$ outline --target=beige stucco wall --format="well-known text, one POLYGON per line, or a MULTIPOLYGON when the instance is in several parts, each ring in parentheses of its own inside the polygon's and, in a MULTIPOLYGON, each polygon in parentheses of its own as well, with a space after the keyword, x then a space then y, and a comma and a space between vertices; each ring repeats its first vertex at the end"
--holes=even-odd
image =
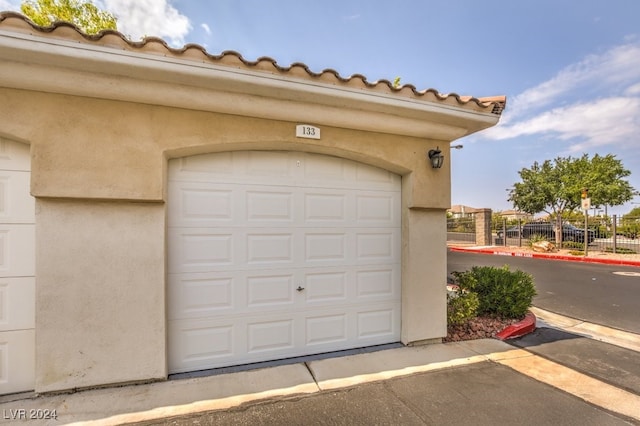
POLYGON ((36 391, 41 392, 166 378, 164 263, 164 207, 162 203, 101 202, 81 200, 58 200, 36 199, 36 391))
POLYGON ((321 126, 322 140, 296 139, 294 122, 260 119, 175 108, 0 88, 0 135, 31 144, 32 168, 31 190, 37 201, 37 308, 36 391, 43 392, 116 383, 166 378, 165 247, 165 205, 167 159, 202 153, 254 149, 300 150, 334 155, 388 169, 403 176, 402 309, 402 341, 407 344, 438 338, 446 334, 445 298, 446 262, 445 210, 450 206, 449 142, 321 126), (435 171, 429 165, 425 153, 439 145, 446 157, 444 168, 435 171))
POLYGON ((412 186, 406 202, 412 207, 450 208, 450 185, 448 160, 441 170, 433 170, 427 165, 426 151, 439 146, 448 157, 448 142, 321 126, 322 140, 295 138, 295 125, 300 123, 243 117, 181 109, 0 88, 0 114, 7 119, 0 130, 8 137, 29 142, 32 146, 32 194, 37 197, 58 197, 160 201, 164 199, 164 171, 166 159, 207 152, 254 149, 302 150, 334 155, 378 166, 402 175, 412 173, 412 186))
POLYGON ((447 263, 446 244, 446 216, 441 210, 427 209, 405 209, 403 211, 402 275, 402 318, 401 341, 406 344, 420 343, 444 337, 447 333, 446 314, 446 267, 447 263))

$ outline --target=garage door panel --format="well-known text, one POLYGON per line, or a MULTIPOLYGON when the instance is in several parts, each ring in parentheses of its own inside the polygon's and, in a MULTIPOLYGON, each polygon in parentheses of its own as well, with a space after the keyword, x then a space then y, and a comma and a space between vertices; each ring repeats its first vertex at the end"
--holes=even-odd
POLYGON ((247 324, 247 352, 250 357, 255 354, 278 351, 285 352, 289 352, 295 348, 294 341, 294 321, 290 317, 285 319, 263 320, 256 320, 247 324))
POLYGON ((170 198, 177 201, 171 208, 176 212, 170 216, 169 227, 237 226, 313 226, 318 227, 355 226, 362 227, 399 226, 400 218, 398 214, 400 203, 400 194, 383 192, 318 189, 308 192, 293 189, 283 191, 281 187, 247 186, 235 188, 231 185, 211 185, 179 182, 170 188, 170 198))
POLYGON ((304 194, 304 219, 305 223, 316 226, 322 223, 329 223, 330 226, 336 226, 336 223, 346 223, 348 219, 347 214, 347 203, 348 197, 346 193, 337 193, 334 191, 326 191, 324 192, 316 192, 304 194))
POLYGON ((296 351, 298 344, 295 340, 297 320, 288 315, 277 313, 251 319, 245 316, 197 320, 183 320, 169 322, 169 333, 176 338, 170 347, 169 356, 169 368, 172 373, 199 370, 280 358, 296 351))
POLYGON ((233 218, 233 208, 232 191, 205 187, 197 188, 180 188, 181 217, 183 220, 183 224, 193 223, 197 226, 202 226, 203 221, 216 223, 223 222, 230 222, 233 218))
POLYGON ((285 275, 275 275, 253 276, 247 277, 247 305, 248 309, 262 307, 272 307, 283 308, 294 303, 294 274, 287 274, 285 275))
POLYGON ((304 291, 305 303, 312 304, 317 303, 324 304, 329 302, 334 303, 341 300, 346 300, 348 295, 348 283, 349 275, 346 271, 324 272, 309 273, 305 274, 304 287, 304 291))
POLYGON ((230 323, 222 324, 213 323, 209 321, 190 322, 182 321, 178 321, 169 323, 169 331, 175 339, 169 349, 169 369, 173 372, 180 372, 197 370, 207 368, 211 365, 218 365, 234 356, 234 345, 239 325, 230 323))
POLYGON ((304 239, 304 243, 298 247, 305 247, 301 253, 304 257, 304 261, 311 267, 322 264, 348 266, 387 263, 397 263, 398 247, 400 240, 400 230, 395 228, 376 228, 372 230, 365 228, 361 229, 345 228, 314 228, 301 229, 304 239))
POLYGON ((393 307, 386 305, 373 305, 365 309, 350 308, 346 310, 340 307, 324 310, 301 312, 279 312, 266 314, 258 318, 253 318, 232 316, 225 318, 198 320, 182 320, 169 322, 170 334, 177 337, 170 347, 170 371, 174 373, 291 357, 386 343, 396 341, 399 331, 400 305, 398 301, 393 307))
POLYGON ((355 166, 350 162, 339 158, 314 154, 305 154, 302 159, 304 173, 303 175, 305 184, 312 186, 315 184, 326 184, 329 182, 334 183, 353 181, 355 177, 355 166))
POLYGON ((388 171, 361 163, 355 163, 355 170, 356 168, 355 180, 358 182, 367 184, 367 187, 374 187, 378 189, 385 190, 395 191, 399 183, 399 176, 388 171))
POLYGON ((397 255, 397 244, 399 237, 399 231, 393 230, 381 230, 379 231, 367 231, 357 233, 355 237, 356 243, 356 258, 358 262, 369 263, 380 261, 393 263, 397 255))
POLYGON ((388 337, 394 335, 395 331, 395 317, 396 313, 394 309, 385 307, 377 310, 371 310, 363 312, 358 312, 357 317, 358 331, 357 335, 358 339, 363 339, 381 337, 388 337))
POLYGON ((34 257, 35 259, 35 229, 33 225, 23 224, 0 224, 0 277, 10 277, 33 276, 35 272, 34 257))
POLYGON ((35 330, 31 329, 27 330, 0 331, 0 394, 14 393, 33 390, 35 381, 35 330))
POLYGON ((294 194, 290 191, 268 191, 263 190, 259 191, 247 191, 246 195, 247 201, 247 222, 254 222, 265 223, 274 222, 283 222, 292 223, 294 220, 293 204, 294 200, 294 194))
POLYGON ((30 146, 26 144, 20 143, 0 137, 0 170, 7 171, 30 171, 30 146))
POLYGON ((270 265, 277 264, 291 264, 294 260, 294 234, 282 232, 276 233, 263 232, 258 233, 254 231, 247 235, 247 249, 246 260, 249 265, 262 264, 266 264, 270 265))
POLYGON ((23 171, 10 171, 0 170, 0 221, 6 224, 27 223, 32 224, 35 220, 35 202, 34 198, 30 196, 30 173, 23 171))
POLYGON ((341 313, 312 316, 307 317, 305 322, 306 334, 306 346, 312 346, 332 344, 340 342, 346 342, 348 338, 348 333, 347 328, 348 322, 347 313, 341 313))
POLYGON ((215 316, 232 315, 258 315, 275 311, 303 309, 304 299, 304 294, 295 290, 299 285, 305 286, 302 271, 298 270, 259 270, 255 271, 245 270, 243 271, 226 271, 205 273, 175 274, 169 274, 169 297, 171 301, 168 310, 168 316, 170 320, 203 318, 215 316))
POLYGON ((233 152, 224 152, 220 153, 205 154, 181 158, 170 162, 170 169, 171 175, 174 179, 178 179, 182 178, 186 180, 193 181, 201 180, 206 182, 211 180, 211 175, 228 175, 233 174, 234 169, 233 152))
POLYGON ((169 227, 207 227, 233 224, 237 213, 235 209, 238 204, 238 195, 228 186, 199 182, 180 182, 172 182, 168 189, 168 197, 172 201, 168 224, 169 227))
POLYGON ((200 318, 215 315, 221 315, 234 309, 236 297, 233 290, 239 287, 236 284, 237 279, 234 275, 210 273, 208 274, 186 274, 169 276, 169 298, 171 302, 168 309, 168 319, 200 318))
MULTIPOLYGON (((232 164, 223 171, 210 172, 205 157, 176 166, 170 165, 168 214, 169 256, 169 322, 170 372, 178 372, 255 362, 399 341, 400 334, 400 178, 386 171, 342 159, 314 154, 237 152, 223 160, 232 164)), ((217 160, 209 167, 216 168, 217 160)))
POLYGON ((207 272, 226 265, 231 265, 235 262, 234 238, 232 233, 216 231, 211 228, 176 228, 168 230, 169 238, 172 242, 169 246, 169 273, 192 272, 207 272))
POLYGON ((247 151, 245 152, 235 152, 234 157, 239 164, 244 164, 244 168, 239 167, 243 180, 247 180, 252 182, 256 182, 256 178, 269 178, 269 182, 285 182, 289 179, 282 179, 294 177, 296 164, 294 164, 293 154, 288 152, 274 151, 275 152, 263 151, 247 151))
POLYGON ((200 182, 210 182, 238 184, 246 183, 251 184, 259 183, 267 179, 271 183, 291 186, 297 171, 300 167, 299 160, 295 160, 291 154, 278 151, 274 152, 260 151, 239 151, 233 152, 206 154, 182 158, 171 161, 169 167, 170 180, 177 181, 200 182))
POLYGON ((381 227, 398 226, 400 222, 398 215, 400 203, 400 198, 399 194, 391 193, 376 194, 372 193, 359 193, 355 195, 356 201, 356 220, 360 226, 376 226, 381 227))
POLYGON ((322 187, 349 189, 361 189, 366 187, 368 189, 396 191, 399 184, 400 177, 394 174, 382 169, 344 159, 317 154, 305 154, 301 159, 301 166, 303 169, 302 181, 304 185, 310 188, 324 188, 322 187))
POLYGON ((341 263, 348 260, 348 236, 343 232, 336 232, 336 230, 330 230, 333 232, 319 232, 305 233, 305 261, 311 263, 320 262, 333 263, 337 262, 341 263))
POLYGON ((400 270, 399 265, 390 265, 386 268, 380 267, 373 269, 360 270, 356 272, 355 287, 357 293, 356 297, 362 299, 373 299, 377 298, 394 299, 399 299, 398 290, 400 286, 400 270))
POLYGON ((35 227, 35 200, 30 194, 30 149, 28 145, 6 139, 0 138, 0 394, 26 391, 34 388, 35 376, 35 227))
POLYGON ((5 277, 0 279, 0 331, 31 329, 35 327, 35 277, 5 277))

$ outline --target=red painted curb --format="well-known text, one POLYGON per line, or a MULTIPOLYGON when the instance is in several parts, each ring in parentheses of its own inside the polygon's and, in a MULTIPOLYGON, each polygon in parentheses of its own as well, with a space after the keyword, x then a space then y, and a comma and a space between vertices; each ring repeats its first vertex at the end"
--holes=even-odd
POLYGON ((528 312, 525 316, 525 318, 519 322, 511 325, 507 327, 496 335, 495 337, 500 340, 504 340, 519 337, 532 332, 536 329, 536 317, 532 312, 528 312))
POLYGON ((579 262, 592 263, 596 263, 614 265, 631 266, 640 267, 640 261, 636 261, 620 259, 602 259, 586 257, 571 256, 550 254, 538 253, 531 253, 513 252, 505 249, 493 248, 474 248, 448 247, 449 250, 457 252, 467 252, 517 257, 536 258, 551 260, 558 260, 579 262))

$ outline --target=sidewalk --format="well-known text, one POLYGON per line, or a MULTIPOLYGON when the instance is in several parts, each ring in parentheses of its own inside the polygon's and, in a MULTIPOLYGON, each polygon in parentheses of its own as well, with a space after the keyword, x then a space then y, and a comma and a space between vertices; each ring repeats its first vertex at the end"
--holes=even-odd
MULTIPOLYGON (((53 425, 70 424, 111 425, 138 422, 161 425, 169 417, 176 417, 170 424, 191 424, 197 418, 206 424, 243 422, 248 423, 350 424, 385 423, 424 424, 463 424, 474 418, 474 424, 524 424, 561 423, 562 418, 574 424, 640 424, 640 395, 611 385, 499 340, 485 339, 472 341, 390 349, 370 353, 308 361, 249 371, 141 385, 83 391, 72 394, 33 397, 0 402, 3 424, 24 424, 32 422, 17 416, 55 410, 58 419, 36 423, 53 425), (244 403, 243 409, 232 409, 244 403)), ((534 311, 543 327, 548 325, 639 351, 640 336, 574 320, 539 310, 534 311)))

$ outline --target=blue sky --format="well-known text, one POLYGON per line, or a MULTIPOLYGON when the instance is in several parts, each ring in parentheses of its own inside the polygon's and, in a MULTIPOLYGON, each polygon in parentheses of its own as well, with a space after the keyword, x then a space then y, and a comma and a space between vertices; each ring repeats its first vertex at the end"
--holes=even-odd
MULTIPOLYGON (((401 83, 414 85, 420 90, 432 88, 442 93, 454 93, 478 97, 504 95, 508 97, 507 108, 498 127, 458 140, 465 149, 452 151, 452 203, 503 210, 513 208, 507 200, 507 189, 520 179, 517 171, 538 161, 571 155, 615 154, 631 172, 630 183, 640 191, 640 0, 535 0, 404 0, 388 1, 328 0, 320 1, 286 0, 94 0, 97 5, 117 15, 119 30, 136 40, 147 34, 161 37, 175 47, 190 43, 200 44, 213 54, 234 49, 250 61, 266 55, 284 66, 303 61, 315 72, 331 67, 344 76, 363 73, 369 81, 401 77, 401 83)), ((0 10, 19 10, 20 0, 0 0, 0 10)), ((608 209, 608 213, 622 214, 640 205, 629 204, 608 209)), ((640 203, 640 196, 631 201, 640 203)))

